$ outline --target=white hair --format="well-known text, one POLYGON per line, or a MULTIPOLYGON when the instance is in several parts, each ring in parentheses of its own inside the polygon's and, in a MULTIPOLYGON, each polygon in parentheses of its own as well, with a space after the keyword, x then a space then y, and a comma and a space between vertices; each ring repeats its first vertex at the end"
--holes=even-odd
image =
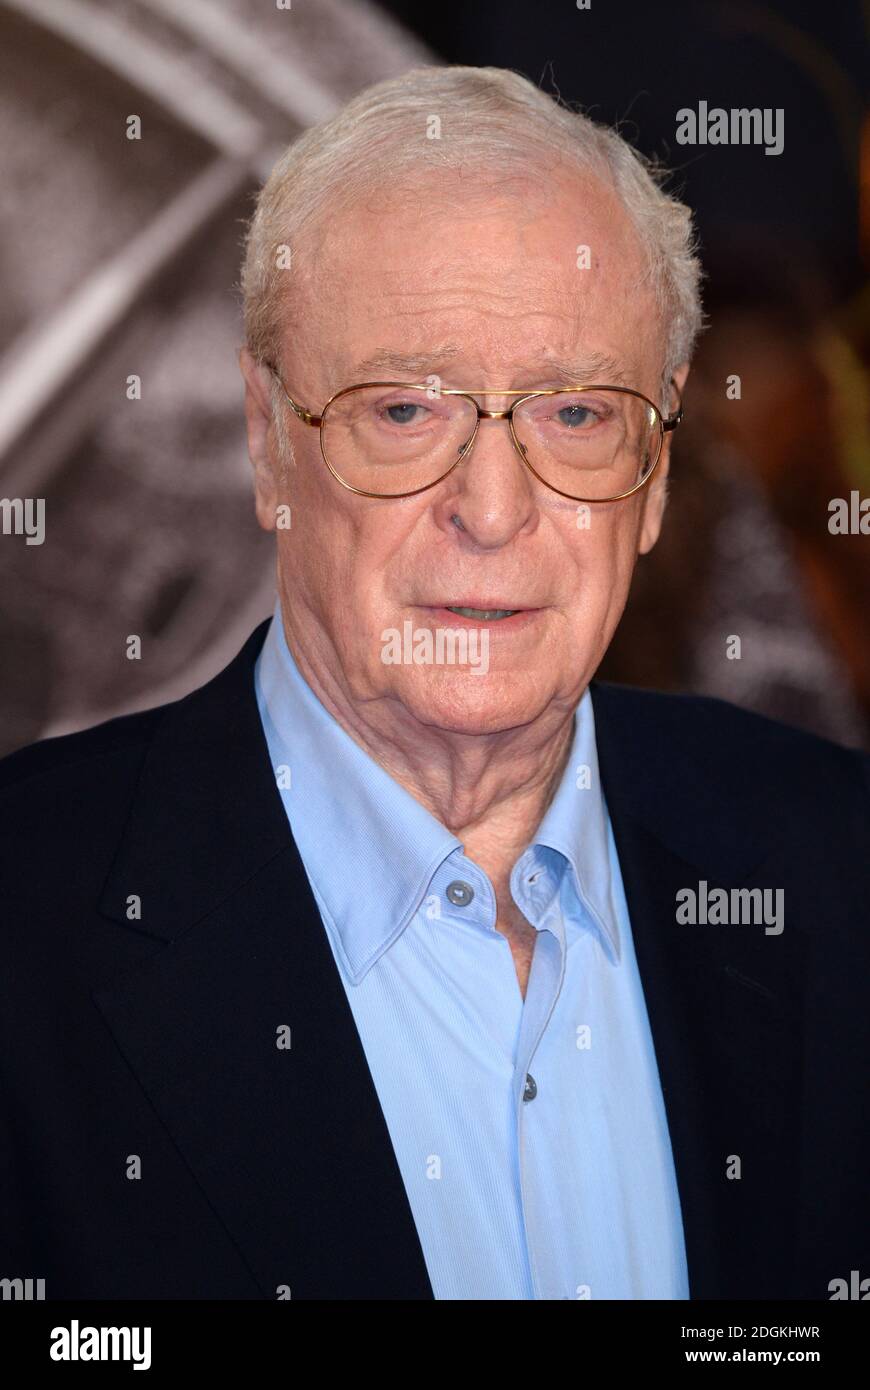
POLYGON ((289 282, 278 251, 290 247, 294 277, 316 245, 316 222, 389 180, 396 181, 396 192, 432 173, 486 170, 491 177, 528 172, 532 164, 540 177, 564 161, 592 172, 612 185, 634 226, 646 256, 646 275, 664 330, 662 396, 667 409, 667 387, 675 368, 690 360, 703 320, 700 293, 701 270, 690 209, 663 189, 667 171, 632 148, 619 133, 540 90, 519 73, 495 67, 423 66, 365 88, 332 118, 307 130, 281 156, 259 195, 248 229, 241 283, 247 345, 255 360, 276 363, 286 331, 289 282), (440 121, 439 138, 430 138, 435 120, 440 121))

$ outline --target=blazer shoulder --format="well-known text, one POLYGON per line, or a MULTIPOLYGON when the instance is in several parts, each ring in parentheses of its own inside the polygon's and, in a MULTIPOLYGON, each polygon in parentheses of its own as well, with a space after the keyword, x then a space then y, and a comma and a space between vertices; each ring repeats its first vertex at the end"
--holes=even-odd
POLYGON ((788 787, 830 791, 832 783, 870 798, 870 753, 836 743, 826 738, 715 697, 661 692, 607 682, 593 682, 592 689, 596 720, 618 727, 620 739, 647 744, 654 739, 662 757, 679 757, 723 783, 764 780, 776 785, 780 793, 788 787))
POLYGON ((3 934, 43 935, 71 940, 70 921, 81 923, 94 903, 129 817, 151 741, 166 708, 162 706, 140 713, 118 717, 79 732, 43 740, 23 748, 0 761, 0 871, 8 910, 3 916, 3 934), (67 911, 58 913, 58 887, 62 884, 67 911))
POLYGON ((259 624, 230 663, 210 679, 179 698, 136 713, 114 717, 79 732, 43 740, 20 749, 0 760, 0 800, 16 795, 16 788, 24 795, 28 787, 44 778, 63 773, 71 784, 79 777, 89 777, 98 767, 136 765, 168 714, 188 710, 199 713, 216 708, 221 715, 228 707, 228 703, 239 690, 251 688, 253 666, 270 623, 268 619, 259 624))
POLYGON ((162 705, 143 712, 113 718, 81 731, 41 740, 13 752, 0 760, 0 801, 13 802, 19 797, 26 798, 32 787, 60 776, 66 777, 68 785, 81 780, 86 781, 98 766, 104 766, 107 760, 119 767, 124 764, 137 764, 151 740, 154 731, 169 705, 162 705))

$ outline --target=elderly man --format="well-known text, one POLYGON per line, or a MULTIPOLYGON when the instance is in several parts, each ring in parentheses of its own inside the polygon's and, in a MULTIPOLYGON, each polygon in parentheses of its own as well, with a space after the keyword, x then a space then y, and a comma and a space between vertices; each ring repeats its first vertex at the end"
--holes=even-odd
POLYGON ((47 1297, 473 1299, 816 1298, 869 1267, 863 1082, 870 1052, 862 991, 867 962, 867 764, 858 755, 715 702, 613 688, 592 681, 624 608, 636 558, 654 546, 662 523, 670 448, 701 317, 691 219, 621 138, 498 69, 424 68, 373 88, 287 149, 257 201, 243 271, 247 341, 241 360, 258 520, 277 536, 277 609, 223 674, 182 701, 26 750, 3 764, 6 923, 2 1275, 45 1277, 47 1297))

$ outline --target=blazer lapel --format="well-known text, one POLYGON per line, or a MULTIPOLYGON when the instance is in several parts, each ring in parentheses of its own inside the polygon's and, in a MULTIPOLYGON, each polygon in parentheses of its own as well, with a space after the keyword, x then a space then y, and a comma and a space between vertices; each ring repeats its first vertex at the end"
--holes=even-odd
POLYGON ((262 735, 253 687, 253 666, 268 624, 262 624, 233 663, 211 683, 167 710, 148 753, 136 802, 101 904, 104 913, 162 943, 145 963, 94 995, 110 1029, 187 1165, 226 1228, 263 1296, 328 1299, 412 1299, 433 1297, 412 1214, 364 1053, 314 899, 285 817, 262 735), (141 897, 142 920, 128 922, 125 907, 130 894, 141 897))
POLYGON ((677 922, 677 893, 682 888, 772 886, 762 829, 743 824, 723 791, 713 790, 713 815, 700 769, 676 743, 663 743, 657 722, 643 728, 644 699, 615 687, 592 685, 601 775, 625 885, 635 946, 661 1080, 680 1197, 692 1298, 781 1298, 789 1285, 794 1225, 800 1044, 796 998, 800 966, 798 935, 766 936, 762 925, 690 925, 677 922))

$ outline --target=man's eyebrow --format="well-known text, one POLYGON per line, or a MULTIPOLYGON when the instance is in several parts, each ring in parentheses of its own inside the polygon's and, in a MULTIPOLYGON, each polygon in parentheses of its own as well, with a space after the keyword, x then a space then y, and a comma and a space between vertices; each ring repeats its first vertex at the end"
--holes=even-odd
MULTIPOLYGON (((604 353, 591 353, 575 360, 548 358, 531 367, 513 372, 517 389, 590 383, 628 384, 624 371, 616 360, 604 353)), ((450 344, 416 353, 409 353, 387 348, 381 349, 354 364, 349 372, 354 382, 361 382, 385 373, 392 379, 416 380, 440 374, 439 370, 461 355, 462 349, 456 345, 450 344)), ((476 380, 460 383, 460 390, 464 386, 474 388, 480 386, 476 380)), ((510 390, 508 379, 496 384, 510 390)))
POLYGON ((462 349, 458 345, 448 344, 417 353, 409 353, 387 348, 378 350, 364 359, 355 363, 351 370, 357 380, 361 381, 368 377, 383 372, 407 376, 422 376, 436 374, 434 369, 438 366, 446 364, 461 354, 462 349))
POLYGON ((596 383, 625 385, 629 384, 622 367, 614 358, 602 353, 592 353, 579 360, 548 359, 539 372, 536 379, 541 382, 552 382, 558 385, 575 385, 596 383))

